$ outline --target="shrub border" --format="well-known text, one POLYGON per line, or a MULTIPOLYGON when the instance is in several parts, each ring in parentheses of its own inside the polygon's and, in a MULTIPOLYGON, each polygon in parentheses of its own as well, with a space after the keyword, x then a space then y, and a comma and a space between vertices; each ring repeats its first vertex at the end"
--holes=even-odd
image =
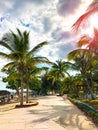
POLYGON ((98 125, 98 111, 96 110, 92 107, 87 104, 75 99, 73 99, 69 97, 68 96, 69 101, 70 101, 82 111, 83 111, 86 116, 91 118, 95 125, 98 125))

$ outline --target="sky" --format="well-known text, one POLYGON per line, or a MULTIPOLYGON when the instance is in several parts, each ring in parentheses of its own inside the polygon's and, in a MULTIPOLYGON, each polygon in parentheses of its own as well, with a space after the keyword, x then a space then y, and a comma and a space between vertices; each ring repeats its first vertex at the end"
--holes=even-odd
MULTIPOLYGON (((30 48, 34 47, 36 45, 46 40, 49 44, 39 51, 39 55, 44 56, 45 56, 51 61, 55 61, 59 59, 66 60, 64 61, 68 60, 66 58, 68 53, 76 48, 76 38, 72 31, 72 26, 75 21, 82 15, 90 4, 91 4, 92 0, 0 0, 0 40, 4 34, 10 30, 15 31, 17 27, 18 28, 23 31, 25 30, 30 31, 30 48)), ((3 59, 0 58, 0 68, 1 70, 2 66, 8 62, 3 59)), ((6 85, 2 83, 1 84, 0 89, 2 89, 6 85)), ((0 47, 0 51, 6 51, 4 48, 0 47)), ((0 81, 4 74, 0 73, 0 81)))

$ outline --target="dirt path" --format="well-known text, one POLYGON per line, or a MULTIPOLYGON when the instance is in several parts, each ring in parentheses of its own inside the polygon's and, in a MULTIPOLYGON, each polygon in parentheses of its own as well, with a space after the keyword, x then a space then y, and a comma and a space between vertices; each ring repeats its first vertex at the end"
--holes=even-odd
POLYGON ((98 130, 90 120, 85 117, 83 113, 79 110, 72 104, 66 99, 65 101, 61 98, 63 97, 51 96, 46 96, 44 97, 39 98, 39 104, 40 105, 27 108, 14 109, 9 111, 4 112, 0 112, 0 130, 98 130))

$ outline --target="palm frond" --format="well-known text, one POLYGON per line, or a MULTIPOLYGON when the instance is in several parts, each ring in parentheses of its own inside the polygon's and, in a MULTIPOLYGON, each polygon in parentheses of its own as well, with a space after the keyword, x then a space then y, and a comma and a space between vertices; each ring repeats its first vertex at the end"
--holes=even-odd
POLYGON ((22 57, 22 53, 20 51, 16 51, 11 53, 7 56, 12 60, 18 60, 22 57))
POLYGON ((77 47, 81 47, 89 43, 89 42, 91 38, 87 35, 83 35, 77 43, 77 47))
POLYGON ((68 55, 68 57, 67 55, 68 60, 72 60, 77 57, 79 56, 79 57, 83 55, 88 51, 90 50, 87 49, 78 49, 71 51, 68 55))
POLYGON ((46 71, 50 69, 47 67, 43 67, 39 69, 44 70, 46 71))
POLYGON ((22 34, 20 30, 18 29, 20 28, 16 28, 17 31, 20 36, 21 38, 22 36, 22 34))
MULTIPOLYGON (((13 32, 11 32, 11 34, 13 38, 13 42, 15 45, 15 47, 17 47, 19 46, 20 40, 20 36, 19 36, 13 32)), ((16 49, 17 48, 15 48, 15 49, 16 49)))
POLYGON ((1 52, 0 53, 0 57, 7 58, 8 60, 9 55, 5 53, 1 52))
POLYGON ((29 47, 29 32, 25 31, 23 33, 23 49, 25 52, 28 51, 29 47))
POLYGON ((45 45, 49 44, 48 43, 47 41, 43 41, 45 42, 40 43, 31 50, 28 54, 29 55, 33 53, 36 53, 39 49, 45 45))
POLYGON ((37 60, 33 60, 33 62, 30 62, 37 65, 38 64, 45 64, 52 65, 52 62, 51 62, 47 60, 35 59, 37 60))
POLYGON ((78 32, 81 26, 84 28, 87 26, 88 22, 87 21, 89 17, 95 13, 97 13, 98 11, 98 1, 93 1, 95 2, 92 2, 84 14, 78 18, 78 20, 74 23, 72 27, 75 32, 78 32))
POLYGON ((0 41, 0 45, 6 48, 11 51, 13 51, 12 47, 8 45, 9 44, 3 41, 0 41))
POLYGON ((67 58, 70 62, 71 59, 72 61, 73 59, 77 54, 79 49, 75 50, 74 50, 70 52, 67 56, 67 58))
POLYGON ((98 41, 98 29, 96 28, 94 28, 94 36, 98 41))
POLYGON ((2 72, 7 68, 15 65, 15 62, 11 62, 7 64, 1 69, 2 72))

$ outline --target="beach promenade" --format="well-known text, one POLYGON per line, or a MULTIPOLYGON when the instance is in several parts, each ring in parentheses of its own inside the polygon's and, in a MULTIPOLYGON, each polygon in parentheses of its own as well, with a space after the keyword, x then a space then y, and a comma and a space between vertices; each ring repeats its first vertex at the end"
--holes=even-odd
POLYGON ((4 112, 0 112, 0 130, 98 130, 98 129, 81 111, 68 100, 66 98, 65 101, 62 97, 58 96, 46 96, 38 98, 39 105, 31 107, 25 108, 20 108, 14 109, 7 111, 4 112))

